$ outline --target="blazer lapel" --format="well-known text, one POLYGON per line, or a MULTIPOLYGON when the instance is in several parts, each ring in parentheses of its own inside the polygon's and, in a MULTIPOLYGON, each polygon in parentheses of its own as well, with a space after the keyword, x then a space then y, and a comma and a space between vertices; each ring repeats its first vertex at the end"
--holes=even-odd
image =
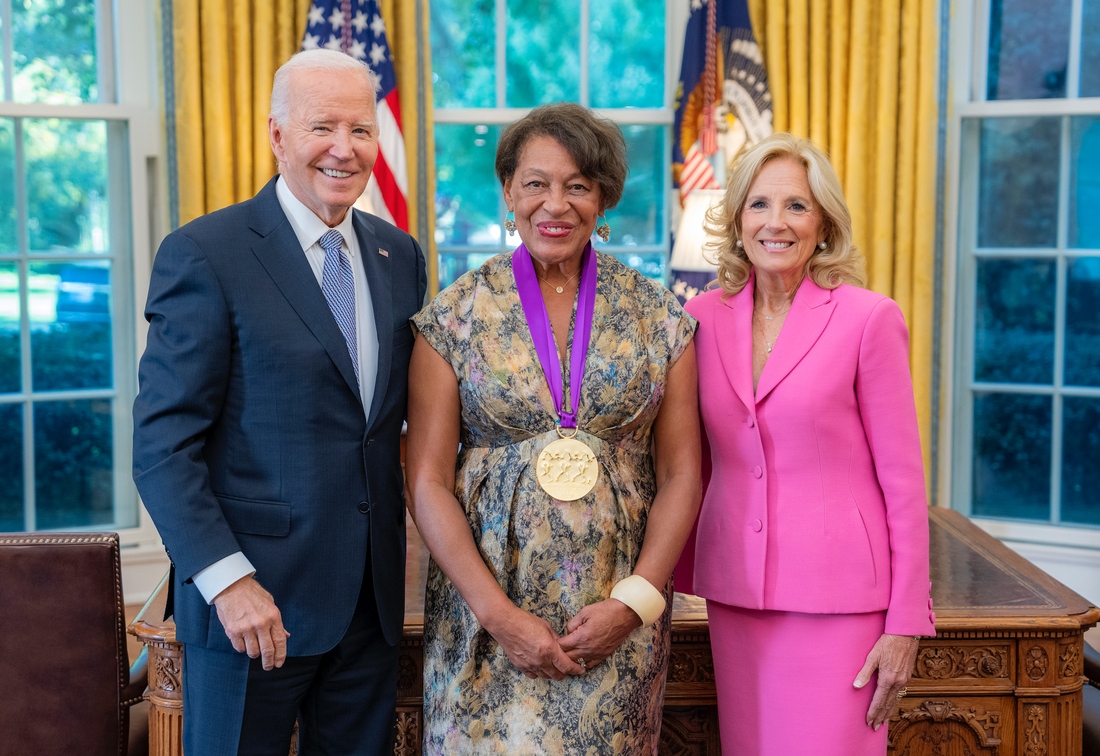
POLYGON ((276 175, 254 199, 250 220, 250 227, 263 238, 252 245, 252 250, 291 306, 322 345, 357 398, 360 394, 347 344, 335 320, 296 235, 281 208, 275 190, 276 175))
POLYGON ((391 368, 394 332, 391 257, 380 253, 373 227, 367 215, 354 209, 353 225, 357 234, 362 262, 370 291, 378 342, 377 375, 367 425, 368 432, 377 418, 387 392, 391 368))
POLYGON ((751 322, 753 302, 753 277, 748 282, 741 292, 729 298, 720 297, 716 302, 715 333, 720 358, 734 391, 747 408, 753 408, 755 404, 752 383, 752 337, 751 322))
POLYGON ((762 401, 773 388, 786 377, 817 341, 827 324, 835 307, 830 291, 822 288, 806 277, 801 284, 768 360, 762 372, 756 391, 756 402, 762 401))

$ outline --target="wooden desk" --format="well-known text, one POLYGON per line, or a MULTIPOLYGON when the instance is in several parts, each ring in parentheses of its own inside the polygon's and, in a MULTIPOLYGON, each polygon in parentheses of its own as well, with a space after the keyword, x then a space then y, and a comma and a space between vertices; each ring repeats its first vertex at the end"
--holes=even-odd
MULTIPOLYGON (((890 754, 899 756, 1079 756, 1081 749, 1082 632, 1100 619, 1100 611, 951 510, 930 508, 931 566, 938 638, 922 641, 908 693, 890 724, 890 754)), ((673 638, 660 751, 662 756, 713 756, 720 753, 713 668, 705 608, 701 599, 678 594, 674 605, 673 638)), ((180 651, 171 621, 163 622, 163 594, 159 591, 128 629, 149 646, 150 756, 179 756, 182 715, 180 651)), ((394 756, 420 756, 422 716, 423 589, 428 557, 410 520, 406 589, 406 618, 400 658, 394 756)), ((805 704, 813 706, 812 693, 805 704)))

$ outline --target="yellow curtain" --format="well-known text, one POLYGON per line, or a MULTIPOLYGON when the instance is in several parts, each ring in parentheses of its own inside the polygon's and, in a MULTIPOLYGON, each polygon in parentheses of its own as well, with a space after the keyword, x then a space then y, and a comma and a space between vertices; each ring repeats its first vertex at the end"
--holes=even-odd
MULTIPOLYGON (((312 0, 184 0, 173 3, 175 114, 180 224, 253 196, 276 172, 277 166, 270 148, 266 123, 274 71, 300 48, 312 0)), ((430 49, 428 38, 428 0, 409 2, 382 0, 381 8, 393 54, 401 99, 401 115, 408 171, 408 212, 411 233, 429 240, 423 245, 430 262, 430 281, 435 281, 434 227, 434 147, 431 106, 430 49), (427 165, 420 166, 418 147, 426 145, 427 165), (420 35, 417 31, 417 10, 420 14, 420 35)))
POLYGON ((910 358, 927 477, 932 469, 930 461, 932 405, 932 363, 938 50, 937 0, 749 0, 755 33, 763 48, 774 105, 775 129, 810 138, 829 154, 840 177, 852 215, 855 241, 866 257, 869 287, 898 301, 910 330, 910 358))

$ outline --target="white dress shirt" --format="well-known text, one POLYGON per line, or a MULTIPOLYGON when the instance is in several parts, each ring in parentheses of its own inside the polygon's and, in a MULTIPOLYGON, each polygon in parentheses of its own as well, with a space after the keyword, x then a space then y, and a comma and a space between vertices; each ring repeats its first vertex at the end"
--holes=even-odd
MULTIPOLYGON (((349 256, 353 273, 356 314, 356 334, 361 398, 365 416, 369 417, 371 404, 377 377, 378 339, 370 292, 362 262, 358 239, 353 226, 353 211, 349 208, 342 222, 334 228, 344 237, 343 252, 349 256)), ((281 207, 292 227, 320 287, 322 281, 325 252, 318 241, 330 228, 292 193, 281 176, 276 183, 276 192, 281 207)), ((242 552, 236 552, 216 562, 195 575, 192 580, 209 605, 226 588, 241 578, 255 574, 255 569, 242 552)))

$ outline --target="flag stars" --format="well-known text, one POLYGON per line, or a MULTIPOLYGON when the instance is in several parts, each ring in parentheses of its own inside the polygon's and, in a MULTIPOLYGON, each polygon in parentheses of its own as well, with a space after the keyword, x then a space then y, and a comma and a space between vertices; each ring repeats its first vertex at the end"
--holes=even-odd
POLYGON ((385 32, 385 25, 384 21, 380 15, 376 14, 375 13, 371 26, 372 31, 375 36, 382 36, 385 32))
POLYGON ((308 18, 308 25, 311 26, 322 23, 324 20, 324 14, 322 8, 315 4, 310 7, 308 18))
POLYGON ((339 31, 341 30, 344 24, 344 13, 338 9, 334 9, 328 20, 334 30, 339 31))
POLYGON ((324 47, 327 49, 337 51, 341 51, 341 39, 335 35, 330 35, 329 40, 325 43, 324 47))
POLYGON ((352 43, 349 53, 352 57, 362 60, 366 58, 366 43, 357 40, 352 43))
POLYGON ((361 11, 356 13, 352 23, 358 33, 362 33, 368 24, 366 15, 361 11))
POLYGON ((370 57, 373 65, 378 67, 387 57, 386 47, 377 43, 373 43, 370 53, 370 57))
POLYGON ((318 49, 319 45, 319 35, 312 35, 307 32, 304 36, 302 44, 302 50, 311 50, 318 49))

